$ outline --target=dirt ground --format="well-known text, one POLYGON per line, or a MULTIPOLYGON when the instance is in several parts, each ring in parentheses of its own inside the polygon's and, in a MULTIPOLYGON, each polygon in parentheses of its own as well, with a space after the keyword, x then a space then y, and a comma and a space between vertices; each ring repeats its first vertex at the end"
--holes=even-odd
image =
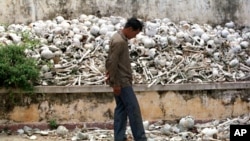
MULTIPOLYGON (((1 135, 0 133, 0 141, 30 141, 32 140, 27 137, 25 137, 21 135, 1 135)), ((36 135, 37 139, 33 140, 36 141, 71 141, 71 138, 64 138, 64 139, 59 137, 47 136, 36 135)))
MULTIPOLYGON (((3 135, 5 136, 1 135, 0 137, 0 141, 29 141, 31 140, 27 138, 27 139, 23 137, 16 135, 7 136, 3 135)), ((36 141, 42 141, 45 139, 41 138, 37 138, 39 139, 36 139, 36 141)))
MULTIPOLYGON (((30 141, 30 139, 26 139, 22 137, 18 136, 14 135, 16 136, 3 136, 1 134, 0 138, 0 141, 30 141)), ((42 141, 42 139, 40 140, 40 139, 36 141, 42 141)))

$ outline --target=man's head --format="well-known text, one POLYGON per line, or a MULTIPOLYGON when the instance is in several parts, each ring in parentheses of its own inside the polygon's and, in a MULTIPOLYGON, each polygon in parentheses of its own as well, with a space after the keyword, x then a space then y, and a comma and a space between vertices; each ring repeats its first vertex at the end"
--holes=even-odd
POLYGON ((138 33, 142 31, 143 27, 143 23, 137 19, 133 17, 129 19, 128 19, 124 27, 123 32, 125 36, 129 39, 134 38, 138 33))

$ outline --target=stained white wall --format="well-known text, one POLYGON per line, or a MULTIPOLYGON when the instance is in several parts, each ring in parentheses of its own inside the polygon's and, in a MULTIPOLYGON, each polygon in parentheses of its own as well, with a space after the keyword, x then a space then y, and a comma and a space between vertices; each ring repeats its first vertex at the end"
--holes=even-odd
POLYGON ((250 26, 250 0, 104 0, 42 0, 0 0, 0 24, 17 23, 28 23, 32 21, 39 20, 51 19, 58 15, 62 15, 67 18, 75 18, 82 14, 95 14, 99 10, 103 16, 108 16, 112 15, 126 17, 130 17, 133 15, 137 16, 146 20, 150 19, 159 18, 163 18, 167 17, 173 21, 177 22, 181 20, 187 20, 194 23, 222 24, 231 20, 235 22, 239 25, 243 25, 250 26))

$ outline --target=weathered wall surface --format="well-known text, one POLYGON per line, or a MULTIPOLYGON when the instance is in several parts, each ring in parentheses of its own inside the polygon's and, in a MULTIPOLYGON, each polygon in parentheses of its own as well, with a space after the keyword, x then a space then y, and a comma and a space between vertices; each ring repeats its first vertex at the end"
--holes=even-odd
POLYGON ((146 20, 156 18, 163 18, 167 17, 173 21, 177 22, 181 20, 186 20, 197 23, 221 24, 232 20, 239 25, 250 25, 250 0, 201 0, 146 0, 100 0, 53 0, 55 1, 47 0, 2 0, 0 3, 1 8, 0 11, 0 19, 1 23, 26 23, 37 20, 49 19, 53 18, 57 15, 61 15, 67 18, 74 18, 78 17, 81 13, 88 14, 95 14, 98 10, 104 16, 108 16, 112 15, 125 17, 129 17, 133 15, 137 16, 146 20))
MULTIPOLYGON (((144 120, 154 121, 162 119, 167 120, 175 120, 188 115, 192 115, 195 119, 200 120, 223 119, 229 117, 236 117, 250 112, 250 91, 249 90, 219 90, 197 91, 168 91, 158 92, 154 91, 150 92, 136 92, 141 108, 142 114, 144 120)), ((115 103, 112 93, 85 93, 83 94, 36 94, 31 98, 20 97, 20 99, 15 99, 16 105, 15 107, 9 107, 10 97, 7 97, 7 94, 0 94, 0 121, 29 122, 46 122, 52 119, 54 119, 60 122, 105 122, 113 120, 113 114, 115 103)))

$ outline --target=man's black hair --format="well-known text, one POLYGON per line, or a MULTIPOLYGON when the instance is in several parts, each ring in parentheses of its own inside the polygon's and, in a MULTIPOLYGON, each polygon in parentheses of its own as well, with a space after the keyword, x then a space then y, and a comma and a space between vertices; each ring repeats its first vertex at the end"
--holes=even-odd
POLYGON ((138 30, 138 28, 141 32, 143 28, 143 23, 136 18, 134 17, 130 18, 129 18, 126 23, 125 26, 125 28, 132 27, 134 31, 135 30, 138 30))

